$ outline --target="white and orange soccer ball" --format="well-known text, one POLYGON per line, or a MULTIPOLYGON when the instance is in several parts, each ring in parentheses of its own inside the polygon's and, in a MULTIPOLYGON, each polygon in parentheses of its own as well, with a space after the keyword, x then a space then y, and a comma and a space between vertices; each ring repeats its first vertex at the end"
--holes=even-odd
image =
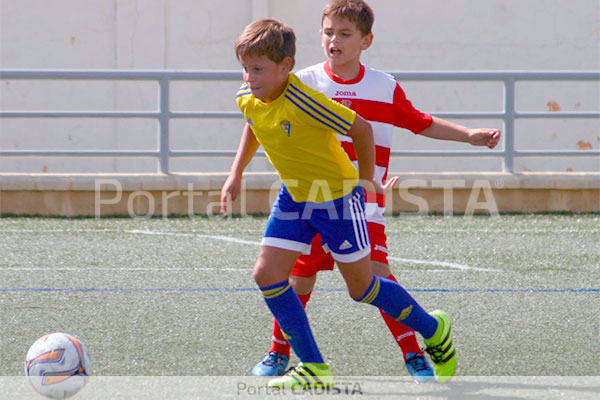
POLYGON ((25 363, 25 372, 30 383, 37 392, 51 399, 63 399, 73 396, 83 388, 88 381, 91 370, 91 361, 87 350, 84 344, 76 338, 68 334, 59 332, 45 335, 34 342, 27 353, 25 363))

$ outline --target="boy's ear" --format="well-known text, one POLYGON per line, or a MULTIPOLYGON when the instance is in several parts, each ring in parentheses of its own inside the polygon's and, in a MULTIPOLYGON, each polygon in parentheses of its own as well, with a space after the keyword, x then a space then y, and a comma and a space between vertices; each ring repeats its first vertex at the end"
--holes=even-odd
POLYGON ((361 39, 361 50, 366 50, 369 48, 373 41, 374 36, 373 33, 370 33, 366 35, 361 39))
POLYGON ((294 64, 294 63, 291 57, 287 56, 285 56, 281 63, 282 67, 286 69, 289 72, 291 72, 293 68, 294 64))

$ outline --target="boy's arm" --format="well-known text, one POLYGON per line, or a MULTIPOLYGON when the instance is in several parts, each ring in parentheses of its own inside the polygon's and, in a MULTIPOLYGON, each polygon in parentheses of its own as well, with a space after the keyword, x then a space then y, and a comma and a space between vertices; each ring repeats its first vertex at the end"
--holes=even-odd
POLYGON ((375 147, 372 129, 369 123, 361 117, 357 115, 354 123, 347 134, 352 140, 358 163, 359 178, 364 189, 378 193, 384 193, 381 185, 374 179, 375 161, 375 147))
POLYGON ((259 146, 259 143, 248 123, 246 123, 244 127, 236 155, 231 167, 229 175, 221 190, 221 214, 227 214, 227 208, 228 200, 234 201, 238 196, 241 190, 241 185, 242 175, 245 168, 251 161, 259 146))
POLYGON ((498 144, 501 134, 498 129, 481 128, 471 129, 434 116, 432 124, 419 134, 425 136, 435 139, 456 141, 469 143, 476 146, 486 146, 492 149, 498 144))

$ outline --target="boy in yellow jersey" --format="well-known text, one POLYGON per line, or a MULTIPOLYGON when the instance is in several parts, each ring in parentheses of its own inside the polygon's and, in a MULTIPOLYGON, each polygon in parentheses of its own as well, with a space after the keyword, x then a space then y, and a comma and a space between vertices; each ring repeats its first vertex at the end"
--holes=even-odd
POLYGON ((297 258, 310 250, 312 240, 317 233, 321 235, 324 247, 331 252, 346 282, 350 296, 356 301, 374 305, 421 334, 430 350, 445 356, 440 364, 441 372, 449 381, 456 368, 450 320, 443 311, 427 312, 396 282, 375 276, 371 271, 369 258, 370 245, 364 211, 364 191, 359 183, 368 185, 373 192, 382 193, 382 186, 374 180, 375 149, 370 125, 353 111, 304 84, 290 72, 294 66, 295 36, 290 28, 275 20, 263 18, 248 25, 235 44, 236 55, 243 68, 244 83, 235 97, 247 122, 244 128, 240 145, 225 187, 231 187, 241 180, 242 173, 260 144, 282 179, 283 186, 273 206, 253 272, 253 276, 269 308, 279 323, 284 336, 300 359, 300 363, 281 377, 272 380, 267 384, 276 387, 331 385, 333 378, 329 365, 325 363, 312 334, 303 306, 287 279, 297 258), (352 139, 360 173, 356 170, 337 139, 336 134, 346 135, 352 139))
MULTIPOLYGON (((395 179, 387 180, 391 146, 395 126, 429 138, 465 142, 478 146, 496 147, 500 138, 500 132, 496 129, 485 128, 471 129, 419 111, 413 106, 396 80, 388 74, 363 65, 360 60, 362 52, 370 47, 373 41, 372 26, 374 22, 374 14, 370 6, 362 0, 331 0, 324 6, 321 24, 321 39, 326 61, 303 69, 295 73, 304 83, 354 110, 368 121, 373 122, 372 126, 376 148, 376 179, 387 186, 393 186, 395 179)), ((365 199, 365 209, 371 246, 371 267, 375 274, 391 280, 395 280, 388 262, 388 252, 385 228, 385 196, 367 192, 365 199)), ((314 238, 310 255, 301 255, 291 273, 290 281, 304 306, 309 300, 319 271, 333 269, 334 259, 322 249, 320 236, 314 238)), ((405 326, 382 312, 383 319, 402 352, 406 367, 415 382, 419 383, 433 380, 434 374, 421 349, 413 330, 405 326)), ((267 354, 252 370, 252 374, 260 376, 284 374, 289 359, 290 346, 282 335, 276 320, 273 320, 271 347, 267 354)), ((344 137, 339 137, 351 160, 355 160, 352 141, 344 137)), ((232 197, 236 198, 239 189, 230 187, 232 197)))

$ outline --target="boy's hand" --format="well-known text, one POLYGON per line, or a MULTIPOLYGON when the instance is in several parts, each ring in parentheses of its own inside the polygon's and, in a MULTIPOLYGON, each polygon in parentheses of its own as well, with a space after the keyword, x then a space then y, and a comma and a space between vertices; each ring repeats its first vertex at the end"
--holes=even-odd
POLYGON ((470 129, 469 134, 469 143, 475 146, 486 146, 491 149, 495 148, 499 142, 501 135, 501 131, 497 129, 480 128, 476 129, 470 129))
POLYGON ((233 202, 239 195, 241 191, 241 177, 236 175, 229 175, 221 190, 221 195, 220 199, 221 203, 221 208, 220 210, 221 214, 228 214, 227 206, 229 202, 233 202))
POLYGON ((397 182, 398 182, 399 178, 398 176, 395 176, 391 178, 383 185, 383 193, 387 193, 391 191, 397 182))
POLYGON ((385 190, 383 186, 378 182, 374 179, 360 179, 359 183, 363 188, 366 191, 379 194, 384 194, 385 190))
POLYGON ((385 191, 383 187, 380 183, 375 180, 371 181, 373 182, 375 189, 375 193, 381 194, 385 194, 385 191))

